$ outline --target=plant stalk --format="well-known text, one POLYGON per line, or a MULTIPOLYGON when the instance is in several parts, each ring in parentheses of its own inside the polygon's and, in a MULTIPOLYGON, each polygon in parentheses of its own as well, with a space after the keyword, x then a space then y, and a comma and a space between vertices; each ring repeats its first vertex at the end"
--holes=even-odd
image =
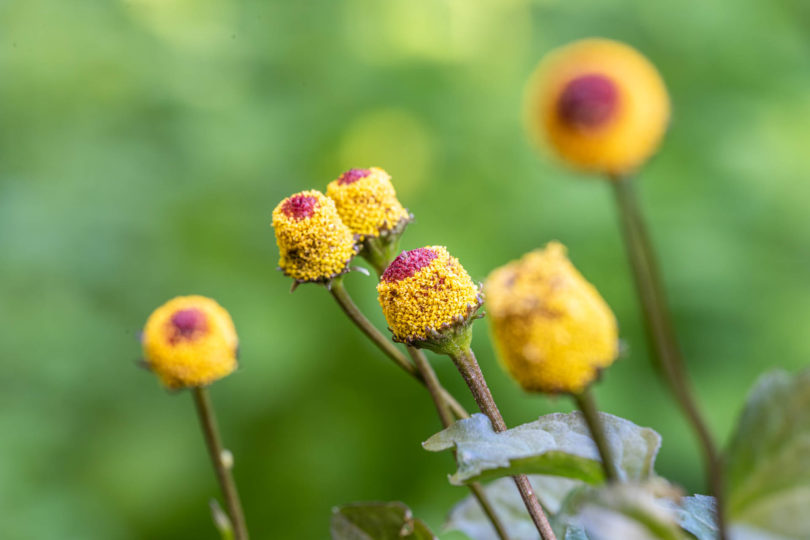
MULTIPOLYGON (((496 432, 506 431, 507 427, 492 396, 472 350, 468 347, 463 347, 448 353, 454 362, 471 391, 476 402, 481 412, 488 416, 496 432)), ((556 537, 526 475, 517 475, 513 478, 529 513, 535 525, 543 540, 556 540, 556 537)))
POLYGON ((618 482, 620 477, 617 464, 608 444, 603 422, 601 420, 591 390, 587 388, 580 393, 573 395, 574 399, 583 416, 601 457, 606 480, 609 482, 618 482))
MULTIPOLYGON (((406 347, 414 363, 409 362, 395 345, 378 331, 362 313, 353 301, 345 288, 341 278, 332 281, 330 291, 342 309, 357 326, 382 350, 404 370, 426 386, 434 402, 442 424, 445 428, 452 424, 456 418, 468 418, 469 414, 441 385, 434 371, 427 360, 423 352, 413 347, 406 347)), ((482 488, 477 482, 469 485, 470 490, 491 522, 501 540, 509 540, 504 527, 495 513, 482 488)))
MULTIPOLYGON (((422 374, 432 398, 444 429, 449 427, 455 420, 446 403, 441 396, 441 386, 434 370, 422 352, 414 347, 409 346, 408 351, 417 368, 422 374)), ((503 524, 498 517, 479 483, 473 481, 468 487, 493 526, 498 537, 502 540, 510 540, 503 524)), ((454 460, 457 454, 454 448, 453 453, 454 460)))
MULTIPOLYGON (((415 365, 423 383, 429 390, 444 428, 448 427, 454 422, 453 414, 460 419, 469 417, 468 413, 443 388, 430 364, 422 351, 412 346, 406 346, 413 363, 408 366, 415 365), (458 407, 455 411, 450 411, 449 402, 444 396, 449 396, 458 407)), ((380 277, 394 257, 398 249, 398 241, 384 244, 377 240, 371 239, 366 239, 365 249, 360 253, 370 265, 380 277)), ((474 482, 467 485, 494 528, 496 533, 501 540, 508 540, 508 535, 503 524, 497 516, 480 483, 474 482)), ((453 450, 454 460, 457 452, 453 450)), ((389 345, 391 341, 385 340, 389 345)), ((340 287, 344 288, 341 282, 340 287)))
POLYGON ((399 238, 390 238, 386 239, 380 238, 369 237, 364 240, 362 249, 359 255, 365 259, 374 269, 380 277, 392 260, 396 257, 399 247, 399 238))
MULTIPOLYGON (((387 338, 366 318, 353 301, 345 287, 341 277, 332 280, 329 290, 332 295, 344 312, 365 335, 384 353, 397 364, 400 368, 422 384, 428 386, 423 376, 419 371, 394 344, 391 340, 387 338)), ((470 416, 447 390, 441 387, 440 392, 444 401, 457 418, 465 418, 470 416)))
POLYGON ((631 177, 616 177, 611 179, 620 216, 623 236, 638 295, 642 308, 647 336, 655 359, 678 403, 696 434, 701 446, 710 489, 717 502, 717 519, 720 540, 727 540, 722 459, 694 400, 666 302, 661 275, 650 239, 639 207, 631 177))
MULTIPOLYGON (((346 291, 342 280, 337 284, 340 290, 332 290, 333 295, 346 313, 361 329, 373 341, 401 367, 410 373, 431 390, 425 375, 418 367, 420 363, 427 365, 431 372, 433 371, 423 352, 415 347, 406 346, 414 364, 408 362, 397 348, 374 327, 357 308, 346 291), (393 357, 392 354, 399 356, 399 359, 393 357), (338 294, 342 298, 336 298, 338 294), (383 342, 377 342, 380 338, 383 342)), ((379 242, 372 242, 373 239, 366 239, 365 249, 360 253, 380 277, 391 261, 396 252, 397 242, 391 248, 391 244, 381 247, 379 242)), ((446 390, 439 385, 439 390, 450 407, 452 413, 459 419, 468 418, 469 414, 446 390)))
POLYGON ((207 387, 196 387, 191 389, 207 448, 226 504, 227 512, 233 527, 235 540, 248 540, 249 537, 243 512, 235 482, 230 468, 223 460, 223 447, 209 393, 207 387))

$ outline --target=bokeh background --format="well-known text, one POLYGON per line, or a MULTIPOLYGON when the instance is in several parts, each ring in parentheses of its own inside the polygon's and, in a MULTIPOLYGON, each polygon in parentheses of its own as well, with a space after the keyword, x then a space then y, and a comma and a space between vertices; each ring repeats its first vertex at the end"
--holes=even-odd
MULTIPOLYGON (((596 389, 603 409, 656 429, 665 437, 657 468, 692 492, 704 490, 696 444, 650 366, 610 193, 604 182, 570 172, 528 144, 521 116, 522 86, 539 58, 554 46, 592 35, 621 39, 640 49, 659 67, 673 96, 674 122, 659 154, 642 174, 640 193, 665 272, 674 317, 701 403, 717 436, 726 439, 756 374, 775 365, 795 369, 810 359, 810 225, 810 5, 802 0, 681 1, 443 0, 258 1, 212 0, 4 0, 0 2, 0 487, 0 536, 5 539, 215 539, 206 502, 218 493, 188 394, 167 394, 150 374, 138 368, 138 331, 152 309, 178 293, 212 295, 232 312, 242 341, 242 368, 212 388, 254 538, 326 538, 331 506, 357 500, 403 500, 438 530, 450 505, 467 494, 445 480, 453 469, 450 454, 428 454, 418 444, 439 428, 427 394, 377 353, 349 323, 322 288, 308 285, 289 295, 290 282, 276 271, 277 252, 269 224, 273 207, 292 191, 320 188, 348 167, 378 165, 390 170, 402 200, 416 216, 402 247, 445 244, 478 280, 495 267, 555 238, 567 244, 574 263, 599 288, 617 314, 628 352, 596 389)), ((478 322, 474 347, 509 425, 552 411, 570 410, 569 400, 524 396, 496 365, 485 322, 478 322)), ((372 278, 353 273, 346 282, 360 304, 381 324, 372 278)), ((472 408, 462 381, 447 360, 433 357, 440 376, 472 408)))

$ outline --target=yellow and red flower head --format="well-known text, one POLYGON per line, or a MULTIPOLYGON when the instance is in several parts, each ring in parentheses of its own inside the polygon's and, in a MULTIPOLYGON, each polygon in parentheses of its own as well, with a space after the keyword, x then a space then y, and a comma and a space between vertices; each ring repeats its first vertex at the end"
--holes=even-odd
POLYGON ((333 201, 316 190, 311 190, 298 193, 284 200, 274 209, 272 223, 280 253, 279 267, 285 274, 299 282, 325 282, 345 272, 358 249, 354 236, 347 226, 341 221, 333 201))
POLYGON ((567 258, 565 247, 553 241, 543 249, 534 251, 492 272, 485 284, 488 311, 495 346, 502 364, 517 382, 527 391, 555 393, 561 392, 580 393, 598 376, 600 371, 613 363, 618 354, 619 346, 616 321, 613 313, 594 287, 586 281, 567 258))
POLYGON ((402 228, 410 219, 410 215, 398 200, 390 176, 383 169, 372 167, 368 169, 350 169, 328 185, 327 194, 334 202, 340 217, 350 230, 362 240, 368 237, 377 237, 402 228))
POLYGON ((635 49, 620 42, 604 39, 585 39, 557 49, 542 60, 531 79, 527 92, 527 113, 531 130, 538 139, 547 143, 565 160, 580 169, 618 176, 630 173, 640 167, 657 149, 668 125, 670 110, 670 102, 664 82, 655 67, 635 49))
POLYGON ((158 308, 150 315, 143 330, 142 343, 145 360, 150 368, 166 387, 173 389, 204 386, 232 373, 237 367, 238 338, 231 318, 227 311, 212 299, 201 296, 186 296, 174 298, 158 308))
POLYGON ((478 288, 456 258, 452 257, 443 246, 431 246, 403 252, 391 263, 382 275, 377 288, 379 301, 387 322, 393 333, 395 340, 413 344, 421 344, 441 339, 444 334, 457 330, 468 323, 482 303, 482 297, 478 288))

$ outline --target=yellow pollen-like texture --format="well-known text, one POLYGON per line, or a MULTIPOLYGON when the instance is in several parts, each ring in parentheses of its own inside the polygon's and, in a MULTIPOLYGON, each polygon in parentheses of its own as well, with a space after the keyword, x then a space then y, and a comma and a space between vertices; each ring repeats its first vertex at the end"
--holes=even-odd
POLYGON ((552 241, 543 249, 532 251, 521 258, 493 271, 485 283, 488 313, 495 346, 502 364, 516 381, 528 392, 580 393, 597 377, 600 370, 612 364, 618 354, 618 337, 616 320, 611 310, 595 288, 585 280, 567 258, 565 246, 552 241))
POLYGON ((204 386, 232 373, 237 367, 238 340, 235 328, 229 313, 212 299, 201 296, 183 296, 172 299, 155 310, 149 317, 143 330, 142 343, 145 361, 166 387, 174 389, 204 386))
POLYGON ((459 324, 471 316, 480 303, 480 291, 456 258, 452 257, 444 247, 434 246, 402 253, 383 275, 377 287, 379 301, 388 324, 397 340, 407 342, 426 340, 432 331, 441 331, 455 324, 459 324), (409 261, 404 258, 413 254, 409 261))
POLYGON ((526 91, 526 115, 530 130, 542 147, 550 146, 560 157, 576 168, 610 175, 616 177, 634 172, 657 150, 668 125, 670 114, 670 102, 664 82, 653 64, 635 49, 620 42, 604 39, 585 39, 554 50, 541 61, 531 78, 526 91))
POLYGON ((343 222, 362 239, 366 237, 375 237, 394 228, 402 221, 410 218, 409 213, 398 200, 389 175, 382 169, 374 167, 366 170, 354 169, 348 172, 362 171, 354 176, 360 177, 346 182, 346 174, 327 185, 327 196, 332 199, 343 222))
POLYGON ((299 282, 324 282, 344 272, 357 252, 354 236, 348 227, 341 221, 333 201, 316 190, 300 192, 284 200, 274 209, 272 222, 280 255, 279 266, 285 274, 299 282))

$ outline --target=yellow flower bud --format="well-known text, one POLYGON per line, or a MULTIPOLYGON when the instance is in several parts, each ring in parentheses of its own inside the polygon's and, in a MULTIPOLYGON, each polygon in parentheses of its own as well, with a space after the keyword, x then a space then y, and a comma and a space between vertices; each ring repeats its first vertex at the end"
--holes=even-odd
POLYGON ((619 347, 616 320, 610 308, 592 285, 586 281, 567 258, 565 246, 552 241, 544 249, 532 251, 521 258, 493 271, 486 281, 485 290, 493 339, 502 364, 516 381, 527 391, 555 393, 559 392, 580 393, 598 376, 600 370, 612 364, 617 356, 619 347))
POLYGON ((285 274, 299 282, 325 282, 345 272, 358 249, 353 234, 341 220, 338 214, 333 201, 316 190, 311 190, 296 194, 284 200, 274 209, 272 223, 280 253, 279 267, 285 274))
POLYGON ((441 334, 467 324, 481 304, 482 298, 478 288, 456 258, 452 257, 443 246, 431 246, 403 252, 391 263, 382 275, 377 288, 379 301, 387 322, 393 333, 395 340, 414 344, 439 339, 441 334))
POLYGON ((607 39, 584 39, 560 48, 548 54, 537 67, 527 88, 526 105, 530 129, 539 141, 545 141, 565 160, 577 168, 617 176, 628 174, 640 167, 657 149, 668 125, 670 110, 670 102, 664 82, 655 67, 640 53, 628 45, 607 39))
POLYGON ((143 330, 142 343, 145 359, 150 368, 166 387, 173 389, 204 386, 232 373, 237 367, 238 338, 231 318, 227 311, 212 299, 201 296, 185 296, 172 299, 155 310, 149 317, 143 330))
POLYGON ((328 185, 326 194, 333 200, 341 218, 353 233, 363 240, 367 237, 376 237, 396 229, 410 220, 410 215, 398 200, 390 176, 382 169, 374 167, 368 169, 350 169, 328 185))

